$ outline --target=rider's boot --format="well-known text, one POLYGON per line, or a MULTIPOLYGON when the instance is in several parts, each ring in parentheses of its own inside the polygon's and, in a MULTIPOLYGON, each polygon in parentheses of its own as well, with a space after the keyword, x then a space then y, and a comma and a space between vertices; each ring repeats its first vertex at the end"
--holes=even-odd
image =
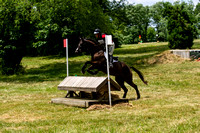
POLYGON ((110 60, 109 64, 110 68, 113 68, 113 55, 110 55, 110 60))

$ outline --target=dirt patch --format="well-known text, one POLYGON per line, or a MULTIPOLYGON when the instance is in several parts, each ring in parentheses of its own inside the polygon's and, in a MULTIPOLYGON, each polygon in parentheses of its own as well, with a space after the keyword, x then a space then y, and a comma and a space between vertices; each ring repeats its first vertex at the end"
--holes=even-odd
MULTIPOLYGON (((87 108, 87 111, 91 111, 98 110, 108 109, 111 108, 110 105, 104 104, 103 105, 99 104, 93 104, 95 105, 91 105, 91 106, 87 108)), ((131 107, 132 109, 133 105, 129 103, 119 103, 114 105, 113 104, 112 108, 119 107, 131 107)))
POLYGON ((110 105, 107 105, 103 104, 105 105, 97 104, 93 104, 95 105, 91 105, 91 106, 87 108, 87 111, 100 110, 105 109, 109 109, 110 107, 110 105))
POLYGON ((176 63, 181 63, 189 59, 184 59, 177 55, 175 55, 169 51, 166 51, 162 53, 154 56, 150 58, 141 60, 136 63, 141 64, 141 63, 146 64, 161 64, 176 63))

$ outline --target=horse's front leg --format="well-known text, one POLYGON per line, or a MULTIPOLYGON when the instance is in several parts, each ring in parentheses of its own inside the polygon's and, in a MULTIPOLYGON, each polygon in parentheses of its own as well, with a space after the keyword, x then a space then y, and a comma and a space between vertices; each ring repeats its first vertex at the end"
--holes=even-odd
POLYGON ((87 61, 87 63, 86 61, 82 68, 82 70, 81 70, 84 75, 85 71, 85 70, 88 64, 91 64, 91 61, 87 61))
POLYGON ((87 72, 93 75, 96 75, 99 71, 100 70, 95 71, 91 71, 97 68, 96 67, 95 65, 91 65, 87 70, 87 72))

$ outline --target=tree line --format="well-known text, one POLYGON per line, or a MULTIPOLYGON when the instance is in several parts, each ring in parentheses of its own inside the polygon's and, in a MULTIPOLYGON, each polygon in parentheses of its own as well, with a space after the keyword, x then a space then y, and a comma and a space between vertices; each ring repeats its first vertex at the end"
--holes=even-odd
POLYGON ((200 4, 198 3, 195 7, 191 0, 189 3, 181 2, 170 3, 168 2, 159 2, 151 6, 144 6, 141 4, 128 4, 126 0, 115 1, 103 0, 17 0, 13 1, 7 0, 0 0, 0 66, 2 74, 12 74, 17 73, 23 69, 20 63, 24 56, 53 55, 64 55, 65 51, 63 48, 63 38, 69 38, 69 47, 70 55, 74 54, 74 50, 79 42, 79 37, 91 38, 94 39, 93 31, 97 28, 101 29, 101 31, 107 34, 112 34, 117 47, 118 47, 122 44, 133 44, 141 41, 145 42, 160 41, 169 41, 169 48, 190 48, 193 44, 193 39, 199 37, 200 31, 200 4))

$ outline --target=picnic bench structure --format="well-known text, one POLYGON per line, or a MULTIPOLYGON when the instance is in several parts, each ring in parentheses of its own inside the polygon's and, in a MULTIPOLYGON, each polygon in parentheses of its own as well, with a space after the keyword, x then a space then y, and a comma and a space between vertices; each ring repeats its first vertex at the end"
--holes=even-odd
MULTIPOLYGON (((74 76, 67 76, 58 86, 58 90, 62 90, 67 91, 67 95, 63 98, 53 98, 51 101, 52 103, 69 105, 72 106, 85 107, 89 107, 90 105, 104 103, 108 103, 108 78, 106 77, 92 77, 74 76)), ((110 78, 111 87, 111 91, 119 91, 122 89, 121 88, 116 82, 111 79, 110 78)), ((128 99, 112 98, 112 102, 128 102, 128 99)))

